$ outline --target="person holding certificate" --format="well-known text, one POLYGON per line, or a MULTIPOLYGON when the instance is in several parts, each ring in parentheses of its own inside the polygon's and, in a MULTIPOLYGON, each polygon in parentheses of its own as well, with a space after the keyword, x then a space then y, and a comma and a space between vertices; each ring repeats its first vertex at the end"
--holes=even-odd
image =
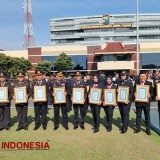
MULTIPOLYGON (((98 95, 101 97, 100 103, 99 101, 99 104, 96 104, 90 103, 90 106, 93 117, 94 122, 93 133, 95 133, 99 132, 100 120, 100 113, 102 101, 102 95, 98 95)), ((90 100, 91 96, 90 98, 91 94, 90 92, 92 87, 93 88, 103 89, 103 84, 101 83, 99 83, 99 77, 98 75, 94 75, 93 80, 93 81, 90 85, 89 90, 89 94, 88 96, 90 100)))
POLYGON ((0 76, 0 90, 1 88, 0 97, 0 131, 4 129, 9 130, 10 130, 10 107, 12 96, 12 87, 6 80, 6 75, 5 73, 1 73, 0 76))
POLYGON ((75 91, 76 95, 72 94, 74 93, 72 92, 71 97, 73 106, 74 114, 74 128, 72 129, 76 130, 78 128, 78 124, 80 124, 81 129, 83 130, 85 129, 84 125, 84 121, 86 114, 85 103, 87 96, 87 90, 85 82, 82 80, 82 76, 80 72, 78 72, 80 71, 76 72, 75 77, 76 75, 76 80, 72 82, 71 86, 73 92, 73 90, 73 89, 80 88, 84 89, 84 97, 82 97, 82 92, 77 91, 76 93, 75 91), (80 102, 74 103, 74 100, 80 101, 82 102, 78 103, 80 102), (80 120, 79 117, 79 109, 80 111, 80 120))
MULTIPOLYGON (((129 99, 125 102, 118 102, 118 105, 121 117, 122 123, 121 133, 126 133, 128 129, 129 121, 129 114, 131 105, 133 98, 134 91, 132 82, 128 80, 128 73, 124 71, 120 73, 121 79, 119 85, 118 83, 118 88, 119 86, 122 87, 128 87, 129 89, 129 93, 123 92, 122 92, 123 94, 121 95, 122 99, 129 99), (127 94, 127 98, 126 96, 127 94)), ((118 92, 120 91, 118 90, 117 90, 118 92)))
MULTIPOLYGON (((107 125, 106 129, 107 127, 107 132, 111 132, 112 130, 112 125, 113 113, 115 106, 116 105, 107 105, 106 107, 103 101, 103 108, 105 112, 107 120, 107 125)), ((107 89, 108 90, 113 89, 117 90, 117 86, 113 83, 113 80, 111 76, 108 76, 106 80, 106 84, 104 85, 103 89, 107 89)), ((113 101, 112 99, 111 101, 113 101)))
POLYGON ((20 72, 17 74, 17 78, 18 80, 15 84, 14 82, 13 88, 14 90, 13 91, 16 89, 17 89, 17 92, 13 92, 13 98, 15 102, 17 101, 19 102, 15 104, 15 106, 17 111, 18 119, 18 129, 17 127, 16 131, 20 131, 21 129, 28 130, 27 116, 28 110, 28 99, 30 98, 31 94, 30 85, 29 83, 25 81, 25 73, 20 72), (18 88, 25 88, 25 91, 21 89, 18 88), (25 99, 25 103, 24 101, 25 99))
POLYGON ((37 130, 41 125, 40 120, 40 115, 42 115, 42 124, 43 130, 46 130, 47 128, 47 98, 49 95, 49 86, 47 82, 45 81, 43 81, 43 76, 42 78, 43 73, 40 71, 35 71, 36 77, 36 81, 33 82, 32 87, 32 96, 34 104, 35 120, 35 128, 34 126, 33 130, 37 130))
POLYGON ((148 99, 148 102, 135 102, 136 110, 136 128, 134 132, 137 133, 139 133, 141 130, 141 120, 142 110, 144 111, 145 119, 146 129, 146 133, 147 135, 151 135, 150 128, 150 104, 151 98, 153 95, 153 90, 152 83, 148 81, 147 80, 147 76, 145 72, 141 72, 139 75, 139 79, 135 84, 134 88, 135 94, 134 93, 135 97, 136 97, 138 93, 137 94, 136 86, 141 85, 143 86, 144 85, 149 87, 149 92, 144 92, 143 95, 139 95, 138 97, 142 97, 142 99, 146 95, 148 99))
POLYGON ((68 123, 68 119, 67 108, 66 103, 62 102, 64 101, 64 95, 66 99, 66 97, 67 93, 65 92, 59 92, 59 95, 57 95, 58 96, 60 97, 57 97, 56 96, 56 93, 54 92, 53 91, 54 88, 64 88, 65 91, 66 89, 66 83, 63 79, 63 74, 62 72, 58 72, 56 76, 56 81, 53 81, 50 86, 50 90, 52 95, 53 95, 54 99, 54 102, 56 98, 58 98, 60 99, 60 101, 57 105, 55 102, 53 109, 54 109, 54 128, 52 129, 57 130, 59 127, 59 118, 60 110, 61 108, 62 115, 63 125, 65 129, 65 130, 69 130, 68 123))

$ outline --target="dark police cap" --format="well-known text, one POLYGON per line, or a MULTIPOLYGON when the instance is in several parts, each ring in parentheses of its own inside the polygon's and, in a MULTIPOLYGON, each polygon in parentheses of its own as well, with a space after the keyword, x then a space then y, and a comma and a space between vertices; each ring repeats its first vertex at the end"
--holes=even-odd
POLYGON ((24 77, 25 75, 25 73, 21 72, 20 72, 16 75, 19 77, 24 77))
POLYGON ((1 78, 5 78, 7 76, 6 73, 0 73, 0 76, 1 78))
POLYGON ((43 75, 43 72, 39 70, 37 71, 35 71, 36 76, 40 76, 43 75))
POLYGON ((78 70, 75 75, 76 76, 81 76, 81 74, 78 70))
POLYGON ((123 76, 127 76, 127 72, 126 71, 122 71, 120 75, 123 76))

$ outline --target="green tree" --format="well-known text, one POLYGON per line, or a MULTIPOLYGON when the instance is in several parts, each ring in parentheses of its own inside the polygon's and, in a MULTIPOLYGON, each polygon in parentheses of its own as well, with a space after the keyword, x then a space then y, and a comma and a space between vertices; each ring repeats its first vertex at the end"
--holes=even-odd
POLYGON ((61 53, 58 58, 55 58, 57 59, 53 62, 55 70, 60 71, 64 71, 71 70, 73 66, 72 58, 66 55, 66 53, 61 53))
POLYGON ((47 61, 43 61, 39 63, 38 64, 36 68, 36 71, 39 70, 43 72, 43 73, 47 73, 50 72, 51 68, 51 62, 47 61))
POLYGON ((21 58, 13 57, 10 59, 12 60, 12 64, 13 64, 12 68, 10 68, 11 75, 12 74, 17 75, 18 72, 24 72, 25 73, 32 68, 32 65, 30 61, 22 57, 21 58))
POLYGON ((10 56, 6 56, 5 54, 1 53, 0 54, 0 72, 6 72, 7 73, 13 65, 12 61, 10 56))

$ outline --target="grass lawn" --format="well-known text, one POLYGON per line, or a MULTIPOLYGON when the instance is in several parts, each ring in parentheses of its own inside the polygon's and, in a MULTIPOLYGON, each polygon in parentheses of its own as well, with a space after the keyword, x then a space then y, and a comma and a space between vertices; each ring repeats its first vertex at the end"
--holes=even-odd
POLYGON ((101 110, 101 121, 100 132, 96 134, 93 133, 91 129, 92 127, 92 116, 89 110, 86 119, 86 125, 85 123, 86 130, 81 130, 79 127, 77 130, 73 130, 73 124, 72 126, 73 118, 73 111, 69 115, 69 131, 64 130, 64 129, 60 124, 60 128, 56 131, 53 131, 53 110, 50 108, 48 116, 49 121, 48 123, 47 130, 43 132, 42 128, 38 129, 37 131, 33 131, 34 125, 34 114, 33 109, 29 109, 28 114, 29 126, 29 130, 27 131, 22 130, 18 132, 14 131, 17 127, 17 118, 15 109, 11 109, 12 117, 11 130, 9 131, 4 130, 0 132, 0 143, 4 141, 21 142, 35 142, 37 141, 44 142, 48 141, 50 146, 50 150, 16 150, 12 151, 6 150, 0 150, 0 160, 42 160, 40 159, 49 160, 111 160, 148 160, 156 160, 160 159, 160 138, 157 134, 152 131, 152 135, 148 137, 145 133, 145 126, 142 127, 142 131, 138 134, 133 134, 133 128, 135 125, 135 115, 133 111, 131 111, 130 118, 131 119, 130 124, 129 131, 125 134, 120 134, 119 128, 120 126, 120 118, 119 111, 116 109, 114 113, 113 129, 111 133, 107 133, 105 126, 106 122, 106 118, 103 110, 101 110))

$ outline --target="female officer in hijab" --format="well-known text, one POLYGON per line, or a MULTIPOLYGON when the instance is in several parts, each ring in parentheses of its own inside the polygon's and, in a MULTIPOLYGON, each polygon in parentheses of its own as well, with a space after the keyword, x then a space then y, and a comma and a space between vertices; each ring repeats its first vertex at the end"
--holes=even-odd
POLYGON ((128 73, 124 71, 123 71, 120 76, 122 76, 119 78, 121 78, 120 82, 118 86, 122 86, 129 87, 129 98, 128 102, 124 103, 120 103, 120 101, 118 104, 121 117, 122 123, 121 133, 126 133, 128 129, 129 121, 129 114, 131 105, 133 98, 134 91, 132 82, 128 80, 128 73))
MULTIPOLYGON (((101 100, 99 104, 90 104, 91 111, 93 115, 94 125, 95 126, 91 129, 93 129, 93 133, 95 133, 99 132, 100 120, 100 111, 102 102, 101 100)), ((94 75, 93 80, 93 82, 90 86, 90 88, 96 88, 103 89, 103 84, 101 83, 99 83, 99 79, 98 75, 94 75)), ((90 91, 89 93, 89 99, 90 97, 90 91)), ((102 96, 101 97, 102 99, 102 96)))
MULTIPOLYGON (((111 132, 112 130, 112 123, 113 113, 115 106, 111 105, 107 106, 104 105, 104 101, 103 104, 103 108, 105 112, 107 119, 107 125, 106 129, 107 127, 107 132, 111 132)), ((103 89, 113 89, 117 90, 117 86, 113 83, 113 80, 111 76, 108 76, 106 79, 106 84, 105 84, 103 89)))

